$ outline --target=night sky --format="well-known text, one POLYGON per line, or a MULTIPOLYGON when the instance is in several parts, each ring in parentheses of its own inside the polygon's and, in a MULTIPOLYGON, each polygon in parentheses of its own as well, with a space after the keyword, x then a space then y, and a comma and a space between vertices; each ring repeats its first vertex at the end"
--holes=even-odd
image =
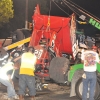
MULTIPOLYGON (((70 0, 71 1, 75 3, 76 4, 86 10, 97 17, 100 17, 100 0, 70 0)), ((54 12, 51 13, 56 14, 58 13, 59 16, 62 11, 52 2, 51 9, 52 9, 52 11, 54 10, 58 10, 57 12, 54 11, 54 12), (58 9, 59 9, 59 10, 58 9)), ((59 3, 59 6, 64 9, 68 13, 68 11, 70 11, 70 9, 66 6, 63 7, 63 3, 61 7, 60 3, 59 3)), ((63 13, 63 15, 67 15, 63 13)), ((55 1, 56 1, 56 0, 55 1)), ((67 0, 66 1, 67 1, 67 0)), ((68 0, 69 1, 69 0, 68 0)))
MULTIPOLYGON (((25 27, 25 14, 26 4, 26 0, 13 0, 14 16, 14 18, 10 19, 9 23, 6 23, 0 30, 1 35, 0 36, 0 37, 4 36, 3 37, 10 35, 10 32, 12 32, 16 30, 16 29, 20 29, 25 27)), ((42 14, 43 9, 41 12, 41 14, 49 15, 49 14, 53 16, 57 16, 68 17, 73 13, 73 11, 69 9, 66 5, 62 4, 61 3, 62 0, 50 0, 46 0, 47 1, 48 11, 49 12, 43 13, 42 14), (57 2, 58 1, 58 3, 57 3, 59 7, 65 11, 66 13, 65 13, 56 6, 53 2, 53 1, 57 2), (51 1, 51 10, 50 7, 50 1, 51 1), (66 14, 67 12, 69 14, 66 14)), ((84 9, 92 14, 97 17, 100 18, 100 0, 65 0, 67 1, 71 1, 73 2, 84 9)), ((89 36, 93 35, 98 34, 96 33, 100 34, 100 30, 96 29, 96 28, 89 24, 85 25, 79 25, 77 22, 77 29, 84 29, 84 31, 86 35, 91 35, 89 36)), ((32 22, 32 16, 34 12, 35 7, 36 5, 34 4, 38 1, 42 2, 40 3, 43 4, 42 7, 46 7, 44 6, 44 2, 45 0, 28 0, 29 3, 28 8, 28 22, 32 22)), ((77 18, 78 20, 82 20, 78 18, 78 15, 77 18)), ((40 7, 41 9, 41 4, 40 7)))
MULTIPOLYGON (((92 14, 92 15, 97 17, 100 18, 100 10, 99 12, 100 8, 100 0, 69 0, 73 2, 87 11, 92 14)), ((95 28, 91 25, 90 24, 86 25, 79 25, 78 23, 78 28, 80 29, 84 29, 85 34, 88 35, 93 36, 97 33, 98 34, 100 34, 100 30, 99 30, 95 28)), ((65 17, 69 15, 65 14, 62 10, 60 10, 52 1, 51 8, 51 13, 52 15, 63 16, 65 17)), ((63 4, 58 3, 59 7, 60 7, 66 12, 70 15, 71 14, 73 13, 68 7, 63 4)))
MULTIPOLYGON (((70 0, 71 1, 73 2, 87 11, 92 14, 99 18, 100 18, 100 10, 99 12, 100 8, 100 0, 70 0)), ((48 13, 45 13, 49 15, 49 14, 53 16, 59 16, 68 17, 68 14, 70 15, 74 12, 73 11, 69 9, 66 5, 61 4, 61 2, 59 2, 63 0, 59 0, 57 1, 60 1, 56 4, 58 4, 58 6, 66 12, 69 14, 64 13, 64 12, 57 7, 53 2, 52 0, 51 1, 51 9, 50 9, 49 9, 48 13)), ((21 15, 22 14, 18 12, 24 12, 24 14, 22 16, 25 16, 25 2, 27 0, 13 0, 14 2, 14 14, 15 14, 21 17, 21 15)), ((76 28, 80 29, 84 29, 84 31, 86 35, 91 35, 89 36, 94 35, 96 35, 94 34, 99 33, 100 35, 100 30, 96 29, 96 28, 89 24, 85 25, 78 25, 80 24, 76 25, 79 26, 76 28)), ((31 8, 29 12, 31 11, 31 15, 30 13, 28 14, 29 20, 29 21, 31 20, 34 9, 35 8, 31 8)), ((50 8, 49 5, 50 7, 50 0, 47 0, 48 4, 46 5, 50 8)), ((29 3, 29 5, 31 1, 32 2, 34 3, 35 0, 28 0, 29 3)), ((29 6, 29 8, 34 6, 32 6, 32 4, 31 2, 31 6, 30 4, 29 6)), ((22 20, 20 17, 19 24, 22 20)), ((53 0, 56 2, 57 0, 53 0)), ((24 25, 22 22, 21 25, 22 23, 24 27, 24 25)), ((15 22, 18 23, 18 22, 19 21, 15 22)), ((69 0, 65 0, 68 1, 69 1, 69 0)), ((25 20, 24 18, 23 20, 25 20)))
POLYGON ((98 17, 100 17, 100 11, 99 13, 100 7, 100 0, 71 0, 86 10, 98 17))

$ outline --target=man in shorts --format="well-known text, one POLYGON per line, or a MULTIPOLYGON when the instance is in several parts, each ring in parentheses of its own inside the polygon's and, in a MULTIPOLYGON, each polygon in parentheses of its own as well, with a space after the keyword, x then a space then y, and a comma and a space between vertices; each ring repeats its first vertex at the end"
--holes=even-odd
POLYGON ((31 96, 31 100, 35 100, 36 91, 35 88, 35 74, 34 73, 35 69, 36 57, 34 53, 34 51, 35 51, 33 47, 29 47, 28 50, 28 52, 23 53, 21 57, 21 64, 19 74, 19 96, 20 100, 24 100, 24 98, 26 87, 29 89, 29 95, 31 96))

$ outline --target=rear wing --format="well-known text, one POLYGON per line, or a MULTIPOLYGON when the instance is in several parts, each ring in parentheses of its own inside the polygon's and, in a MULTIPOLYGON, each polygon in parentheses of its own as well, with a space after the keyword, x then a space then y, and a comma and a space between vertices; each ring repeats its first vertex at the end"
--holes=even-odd
POLYGON ((42 38, 47 39, 48 43, 47 43, 49 47, 51 43, 52 45, 53 49, 56 53, 56 51, 59 52, 60 57, 62 53, 71 54, 75 59, 75 57, 77 53, 77 48, 78 44, 77 46, 76 33, 76 22, 75 18, 76 18, 74 14, 73 13, 71 17, 65 17, 55 16, 41 15, 39 11, 39 6, 37 6, 35 10, 34 15, 32 16, 34 24, 33 30, 31 38, 30 43, 29 45, 34 47, 38 45, 39 45, 40 42, 42 38), (55 39, 51 38, 53 37, 54 34, 55 39))

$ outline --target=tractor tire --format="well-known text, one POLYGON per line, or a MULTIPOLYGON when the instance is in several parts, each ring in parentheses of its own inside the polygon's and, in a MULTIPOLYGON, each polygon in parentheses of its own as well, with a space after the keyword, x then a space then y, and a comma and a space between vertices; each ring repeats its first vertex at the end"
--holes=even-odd
MULTIPOLYGON (((83 86, 82 82, 82 78, 79 78, 77 82, 76 83, 75 88, 76 96, 77 96, 79 100, 82 100, 82 86, 83 86)), ((98 97, 100 92, 100 87, 98 81, 97 82, 95 92, 95 94, 94 99, 97 100, 98 97)), ((88 98, 88 97, 87 96, 87 98, 88 98)))
POLYGON ((56 57, 52 59, 50 63, 49 72, 50 78, 53 80, 58 83, 63 83, 64 84, 67 80, 67 76, 69 68, 69 60, 67 58, 61 57, 56 57))

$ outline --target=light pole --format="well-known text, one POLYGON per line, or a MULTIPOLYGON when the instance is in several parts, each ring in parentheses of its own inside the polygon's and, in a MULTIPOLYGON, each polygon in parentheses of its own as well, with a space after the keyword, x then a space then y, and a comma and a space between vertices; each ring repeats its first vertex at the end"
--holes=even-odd
POLYGON ((25 17, 25 29, 28 29, 28 0, 26 0, 26 4, 25 17))

